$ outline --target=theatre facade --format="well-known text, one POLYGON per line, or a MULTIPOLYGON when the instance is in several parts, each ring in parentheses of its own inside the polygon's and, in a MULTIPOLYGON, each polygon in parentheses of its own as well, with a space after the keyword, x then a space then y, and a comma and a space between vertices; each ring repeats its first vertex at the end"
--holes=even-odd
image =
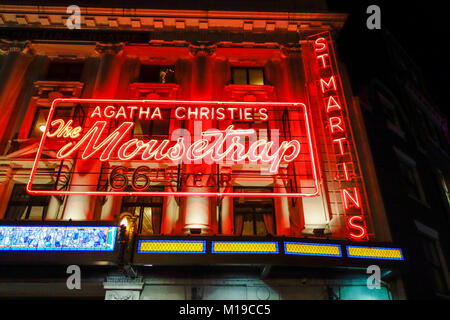
POLYGON ((0 285, 0 296, 37 296, 45 290, 50 297, 82 297, 116 299, 390 299, 403 298, 398 272, 407 261, 406 252, 392 242, 358 101, 352 94, 345 66, 338 61, 333 40, 346 20, 346 15, 333 13, 282 13, 86 8, 81 15, 81 29, 68 29, 66 7, 33 7, 1 5, 0 10, 0 153, 0 264, 9 286, 0 285), (65 268, 70 265, 79 265, 85 285, 81 291, 67 289, 65 268), (371 290, 367 285, 367 266, 380 267, 381 288, 371 290))

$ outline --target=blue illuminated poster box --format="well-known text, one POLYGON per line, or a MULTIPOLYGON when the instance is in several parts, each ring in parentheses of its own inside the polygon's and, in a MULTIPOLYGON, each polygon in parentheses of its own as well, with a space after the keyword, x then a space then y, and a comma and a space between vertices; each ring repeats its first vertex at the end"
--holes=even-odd
POLYGON ((0 251, 24 251, 22 250, 37 251, 114 251, 117 232, 117 227, 111 226, 15 226, 0 226, 0 251))

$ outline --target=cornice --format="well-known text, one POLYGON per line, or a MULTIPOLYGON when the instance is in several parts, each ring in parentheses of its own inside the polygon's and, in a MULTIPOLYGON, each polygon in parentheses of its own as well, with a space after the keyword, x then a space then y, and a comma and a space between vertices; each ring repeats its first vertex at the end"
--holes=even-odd
MULTIPOLYGON (((347 18, 347 14, 337 13, 305 13, 271 12, 218 11, 194 10, 166 10, 146 9, 98 8, 82 7, 81 12, 81 29, 105 30, 109 29, 118 30, 134 30, 138 31, 151 30, 227 30, 237 32, 257 33, 266 32, 297 32, 302 29, 318 29, 323 30, 340 29, 347 18)), ((65 22, 69 15, 66 12, 66 7, 60 6, 24 6, 0 5, 0 27, 26 27, 66 28, 65 22)))

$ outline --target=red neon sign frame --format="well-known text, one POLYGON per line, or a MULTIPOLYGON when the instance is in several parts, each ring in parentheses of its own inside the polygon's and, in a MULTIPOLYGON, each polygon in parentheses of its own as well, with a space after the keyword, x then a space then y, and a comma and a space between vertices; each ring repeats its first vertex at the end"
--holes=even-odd
MULTIPOLYGON (((314 197, 318 195, 320 191, 316 167, 316 161, 314 151, 312 145, 312 135, 308 111, 306 105, 302 103, 262 102, 232 102, 210 101, 159 100, 131 100, 109 99, 66 99, 60 98, 54 100, 51 106, 45 127, 27 185, 26 189, 29 194, 40 195, 80 195, 103 196, 109 195, 124 196, 217 196, 246 197, 314 197), (58 103, 97 103, 101 104, 108 103, 168 105, 191 105, 200 106, 204 105, 211 106, 253 106, 257 105, 269 108, 277 106, 287 106, 296 108, 300 108, 303 114, 305 125, 305 131, 308 143, 307 149, 311 160, 311 169, 314 186, 313 192, 307 193, 290 193, 286 192, 274 193, 246 192, 191 192, 175 191, 171 192, 163 191, 86 191, 60 190, 32 190, 33 181, 37 171, 44 144, 48 136, 51 123, 55 108, 58 103)), ((64 131, 61 127, 58 136, 60 137, 64 131)), ((67 122, 66 127, 71 124, 67 122)), ((54 131, 52 136, 56 135, 54 131)), ((71 135, 67 134, 66 137, 71 135)))

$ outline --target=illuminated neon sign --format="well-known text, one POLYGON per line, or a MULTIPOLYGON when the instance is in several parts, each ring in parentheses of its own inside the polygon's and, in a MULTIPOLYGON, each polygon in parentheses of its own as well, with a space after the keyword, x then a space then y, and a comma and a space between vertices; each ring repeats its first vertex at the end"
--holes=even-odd
MULTIPOLYGON (((314 196, 318 195, 318 184, 307 107, 300 103, 221 102, 207 101, 141 100, 67 99, 57 99, 53 102, 26 190, 32 194, 62 195, 67 194, 111 195, 172 195, 185 196, 194 195, 217 196, 288 196, 293 197, 314 196), (253 172, 256 180, 277 177, 290 183, 285 193, 233 192, 221 190, 226 183, 232 181, 234 170, 239 171, 253 172), (66 173, 59 175, 71 180, 66 189, 34 190, 33 185, 44 150, 48 151, 46 161, 65 163, 66 173), (155 137, 145 127, 156 127, 165 121, 169 124, 167 135, 155 137), (62 107, 75 109, 71 117, 52 119, 56 109, 62 107), (150 187, 159 184, 176 183, 174 190, 154 192, 150 187), (83 178, 85 185, 76 186, 73 176, 91 175, 92 179, 83 178), (189 187, 203 187, 208 190, 189 191, 189 187), (206 166, 215 167, 214 172, 206 166), (48 159, 50 153, 53 157, 48 159)), ((56 181, 55 185, 61 185, 61 181, 56 181)))
POLYGON ((351 130, 347 131, 344 119, 344 111, 343 106, 339 97, 342 96, 342 86, 337 75, 336 66, 333 49, 329 44, 331 40, 329 33, 324 33, 310 37, 313 43, 313 49, 316 60, 316 65, 317 87, 323 99, 322 110, 325 115, 326 127, 328 130, 328 136, 334 149, 334 155, 337 160, 337 168, 336 168, 343 183, 340 190, 341 198, 347 219, 348 236, 355 240, 367 240, 367 229, 363 210, 361 194, 361 186, 357 182, 355 178, 356 175, 354 170, 357 163, 352 157, 351 130))
MULTIPOLYGON (((299 140, 285 141, 273 150, 273 143, 263 139, 258 140, 250 145, 247 152, 244 144, 240 141, 242 136, 255 134, 255 130, 235 130, 232 124, 223 131, 218 130, 202 132, 202 139, 198 139, 187 148, 184 138, 178 138, 174 146, 168 147, 170 140, 166 139, 161 141, 155 140, 144 141, 139 139, 124 140, 134 126, 134 122, 124 122, 105 139, 99 141, 107 125, 107 121, 97 121, 77 143, 69 142, 60 149, 56 155, 58 159, 66 159, 75 152, 82 150, 82 160, 91 159, 96 153, 100 153, 99 161, 109 161, 115 148, 119 159, 125 161, 137 159, 145 161, 152 160, 168 160, 176 162, 186 158, 193 161, 208 158, 216 163, 230 155, 234 161, 239 162, 247 160, 257 162, 270 163, 269 172, 277 174, 281 161, 290 162, 299 155, 301 146, 299 140), (224 147, 227 138, 231 138, 232 142, 230 146, 224 147), (213 143, 209 143, 208 137, 215 138, 213 143)), ((58 129, 53 133, 48 132, 47 137, 59 136, 77 138, 82 127, 77 127, 71 132, 78 132, 74 135, 68 131, 67 135, 62 132, 66 126, 63 120, 59 119, 50 123, 59 125, 58 129)))

